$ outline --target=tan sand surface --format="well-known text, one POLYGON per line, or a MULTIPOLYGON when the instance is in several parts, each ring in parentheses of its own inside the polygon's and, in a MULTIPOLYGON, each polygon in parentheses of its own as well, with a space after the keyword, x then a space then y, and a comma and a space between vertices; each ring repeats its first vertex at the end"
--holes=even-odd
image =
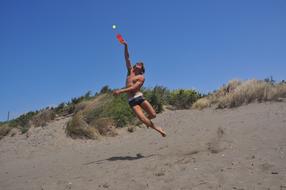
POLYGON ((142 190, 146 189, 155 190, 203 190, 212 189, 235 190, 286 190, 286 102, 277 102, 273 103, 255 103, 232 109, 216 110, 211 108, 200 111, 191 110, 166 111, 155 118, 154 123, 164 128, 168 135, 165 139, 153 130, 144 127, 136 129, 134 133, 129 133, 126 128, 119 130, 119 135, 115 137, 104 137, 99 140, 74 140, 65 136, 65 124, 71 118, 64 118, 53 122, 44 127, 33 128, 26 134, 22 135, 18 134, 13 137, 8 136, 0 141, 0 190, 65 190, 69 189, 78 190, 142 190))

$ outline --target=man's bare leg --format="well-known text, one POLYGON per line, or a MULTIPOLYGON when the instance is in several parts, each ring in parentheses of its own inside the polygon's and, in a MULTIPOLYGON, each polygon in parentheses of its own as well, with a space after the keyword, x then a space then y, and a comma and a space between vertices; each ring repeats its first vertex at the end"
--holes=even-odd
POLYGON ((150 103, 146 100, 144 102, 143 101, 141 105, 140 105, 148 115, 148 117, 150 120, 156 118, 156 112, 150 103))
MULTIPOLYGON (((156 118, 156 112, 150 103, 146 100, 140 105, 141 107, 147 114, 148 119, 151 119, 149 120, 156 118)), ((149 128, 149 126, 146 127, 149 128)))
POLYGON ((142 108, 138 105, 134 106, 133 105, 133 110, 138 118, 147 126, 152 128, 159 132, 164 138, 166 135, 166 134, 162 129, 161 127, 156 127, 151 120, 146 117, 143 112, 142 108))

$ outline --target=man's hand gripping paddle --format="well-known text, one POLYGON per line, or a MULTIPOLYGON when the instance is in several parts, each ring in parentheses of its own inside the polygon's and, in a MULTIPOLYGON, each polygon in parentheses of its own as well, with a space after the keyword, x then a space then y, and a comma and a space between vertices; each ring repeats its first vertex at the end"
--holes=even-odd
POLYGON ((124 44, 125 41, 124 41, 123 37, 119 34, 117 34, 116 37, 118 41, 122 44, 124 44))

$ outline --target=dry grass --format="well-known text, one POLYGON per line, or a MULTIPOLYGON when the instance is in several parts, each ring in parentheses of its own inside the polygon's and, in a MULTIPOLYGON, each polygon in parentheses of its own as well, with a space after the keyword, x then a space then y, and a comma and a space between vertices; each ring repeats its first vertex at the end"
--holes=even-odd
POLYGON ((202 109, 203 109, 210 106, 211 104, 210 105, 210 100, 207 98, 202 98, 200 99, 193 104, 192 107, 192 108, 201 110, 202 109))
POLYGON ((87 107, 88 103, 88 101, 83 101, 85 102, 81 102, 75 105, 74 113, 78 113, 78 112, 83 110, 87 107))
POLYGON ((110 136, 112 137, 118 135, 118 132, 117 134, 115 124, 113 120, 109 118, 101 118, 97 119, 91 122, 90 126, 95 127, 98 131, 100 134, 101 135, 106 136, 110 136))
POLYGON ((49 109, 50 110, 45 110, 39 113, 32 118, 30 122, 31 124, 32 125, 36 127, 44 126, 49 122, 55 119, 56 115, 53 111, 49 109))
POLYGON ((82 138, 93 139, 97 139, 99 134, 99 132, 94 127, 90 127, 84 120, 81 112, 78 112, 78 113, 74 115, 72 119, 68 122, 66 129, 66 134, 71 137, 74 138, 82 138))
POLYGON ((110 101, 111 101, 111 99, 108 94, 102 94, 97 97, 97 98, 84 102, 85 105, 84 105, 82 110, 84 114, 91 112, 93 110, 103 106, 110 101))
POLYGON ((270 101, 278 101, 282 98, 286 98, 286 83, 275 84, 271 84, 271 83, 259 80, 250 80, 244 81, 232 80, 226 85, 225 85, 215 92, 201 99, 194 103, 193 108, 198 109, 202 109, 211 105, 215 105, 219 108, 230 108, 235 107, 257 101, 257 102, 270 101))
POLYGON ((280 100, 282 98, 286 98, 286 83, 281 83, 277 85, 276 84, 275 88, 271 88, 267 95, 269 99, 278 100, 280 100))
POLYGON ((101 94, 97 98, 90 100, 85 101, 77 105, 75 114, 72 119, 68 124, 66 130, 68 135, 74 138, 86 138, 93 139, 97 138, 101 136, 114 136, 118 135, 116 128, 116 124, 114 120, 105 113, 108 107, 112 106, 110 104, 114 98, 108 94, 101 94))
MULTIPOLYGON (((109 136, 113 136, 117 135, 115 128, 114 122, 109 121, 105 119, 101 119, 96 116, 98 115, 92 115, 92 118, 88 118, 89 114, 97 111, 100 113, 104 110, 105 106, 113 100, 109 94, 102 94, 94 98, 87 99, 75 104, 70 107, 67 106, 62 108, 58 111, 62 116, 70 114, 70 108, 73 108, 72 113, 74 114, 72 119, 68 123, 66 129, 66 134, 74 138, 82 138, 95 139, 102 135, 109 136), (96 119, 98 120, 96 124, 90 122, 96 119)), ((19 128, 23 134, 28 131, 30 127, 35 127, 44 126, 48 123, 56 118, 57 112, 53 109, 46 109, 39 112, 30 112, 16 120, 11 121, 9 124, 2 124, 0 127, 0 140, 3 136, 7 135, 12 128, 19 128)))
POLYGON ((0 128, 0 140, 9 133, 12 128, 10 127, 8 126, 10 125, 5 124, 3 125, 1 125, 0 128))

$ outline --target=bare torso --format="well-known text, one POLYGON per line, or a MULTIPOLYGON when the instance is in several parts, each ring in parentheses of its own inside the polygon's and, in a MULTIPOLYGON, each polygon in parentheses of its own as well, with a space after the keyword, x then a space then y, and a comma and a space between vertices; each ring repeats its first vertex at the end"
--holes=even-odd
MULTIPOLYGON (((131 69, 130 73, 131 74, 127 76, 126 81, 126 87, 129 87, 133 85, 139 80, 143 81, 144 83, 144 76, 142 75, 135 75, 135 71, 134 73, 133 69, 131 69)), ((129 98, 134 96, 137 92, 139 92, 143 84, 142 82, 142 85, 141 85, 137 88, 131 92, 129 93, 127 93, 129 98)))

